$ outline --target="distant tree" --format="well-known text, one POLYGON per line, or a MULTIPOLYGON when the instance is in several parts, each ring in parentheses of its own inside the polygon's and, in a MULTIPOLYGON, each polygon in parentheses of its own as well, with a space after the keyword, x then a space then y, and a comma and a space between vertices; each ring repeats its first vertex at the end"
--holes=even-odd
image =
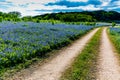
POLYGON ((3 18, 1 16, 0 18, 0 22, 2 22, 3 18))
POLYGON ((116 26, 116 23, 114 22, 112 22, 112 27, 116 26))
POLYGON ((24 21, 32 21, 33 20, 31 16, 26 16, 21 19, 24 21))
POLYGON ((4 15, 3 14, 3 12, 0 12, 0 16, 4 15))
POLYGON ((8 14, 18 17, 22 16, 21 15, 21 13, 16 11, 12 11, 14 12, 9 12, 8 14))
POLYGON ((93 26, 96 26, 96 22, 93 22, 93 26))

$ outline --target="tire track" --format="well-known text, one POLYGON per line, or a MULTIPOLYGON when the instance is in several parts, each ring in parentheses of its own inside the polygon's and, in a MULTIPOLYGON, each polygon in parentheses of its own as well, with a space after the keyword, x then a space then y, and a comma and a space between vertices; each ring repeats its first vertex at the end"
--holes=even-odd
POLYGON ((98 79, 96 80, 120 80, 120 67, 119 66, 117 57, 115 56, 116 54, 112 45, 110 41, 106 32, 106 29, 108 28, 104 28, 102 35, 102 37, 100 51, 99 63, 98 68, 99 72, 98 73, 98 79))

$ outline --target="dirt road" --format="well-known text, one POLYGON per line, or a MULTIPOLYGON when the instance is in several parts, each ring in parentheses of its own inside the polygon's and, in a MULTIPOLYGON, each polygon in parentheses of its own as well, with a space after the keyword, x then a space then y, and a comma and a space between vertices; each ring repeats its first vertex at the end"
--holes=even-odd
POLYGON ((64 72, 66 68, 69 68, 67 67, 71 64, 75 57, 77 57, 78 54, 82 51, 86 44, 92 37, 96 32, 97 32, 98 28, 92 31, 91 32, 80 39, 76 41, 70 46, 63 51, 60 52, 59 55, 58 55, 50 61, 49 61, 43 65, 39 67, 39 68, 35 70, 30 74, 26 76, 21 76, 21 79, 20 77, 16 77, 13 79, 18 80, 59 80, 60 76, 61 78, 62 72, 64 72))
POLYGON ((96 80, 120 80, 120 68, 118 62, 118 60, 116 56, 118 54, 116 54, 112 45, 110 41, 106 32, 106 27, 103 31, 102 36, 101 40, 102 38, 100 51, 99 62, 98 68, 99 72, 98 75, 98 79, 96 80))

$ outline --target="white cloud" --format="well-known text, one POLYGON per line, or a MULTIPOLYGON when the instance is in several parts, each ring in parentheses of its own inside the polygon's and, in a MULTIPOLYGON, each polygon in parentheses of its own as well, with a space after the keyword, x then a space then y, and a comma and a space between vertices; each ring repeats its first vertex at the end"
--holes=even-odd
MULTIPOLYGON (((50 2, 61 1, 59 0, 6 0, 6 2, 0 2, 0 5, 8 7, 6 8, 0 8, 0 11, 4 12, 17 11, 21 12, 23 16, 32 15, 32 16, 37 15, 48 13, 54 12, 52 11, 55 10, 62 10, 60 11, 65 10, 71 10, 71 11, 79 9, 77 10, 90 10, 88 11, 96 10, 100 10, 105 8, 103 7, 110 6, 110 5, 111 0, 100 0, 102 3, 103 4, 97 7, 93 6, 95 5, 90 4, 85 6, 73 7, 60 6, 56 5, 50 6, 46 6, 44 5, 50 2), (34 11, 37 10, 38 10, 38 11, 34 11), (40 13, 39 11, 40 10, 40 13)), ((120 8, 120 1, 116 1, 111 5, 118 5, 118 7, 116 6, 111 8, 111 7, 108 8, 108 10, 117 9, 119 6, 120 8)), ((69 0, 67 1, 74 2, 86 2, 89 0, 69 0)))
POLYGON ((58 10, 57 9, 61 10, 65 9, 63 10, 67 9, 65 10, 72 10, 76 9, 80 10, 78 9, 83 10, 100 10, 100 8, 93 7, 95 6, 93 5, 82 6, 76 7, 69 7, 69 8, 65 6, 56 6, 58 5, 51 6, 47 6, 41 5, 37 3, 38 4, 30 4, 26 7, 25 8, 23 7, 18 6, 20 5, 16 5, 16 7, 9 7, 9 8, 5 10, 0 10, 4 12, 17 11, 21 12, 23 16, 32 15, 32 16, 37 15, 43 14, 46 13, 52 13, 54 9, 58 10), (44 11, 42 12, 42 10, 46 10, 44 11), (37 10, 38 10, 38 11, 34 11, 37 10), (41 11, 39 12, 40 9, 41 11))
POLYGON ((69 0, 67 1, 74 2, 88 2, 88 0, 69 0))
POLYGON ((111 0, 100 0, 102 3, 101 7, 102 5, 102 7, 107 6, 110 4, 111 0))
POLYGON ((38 4, 30 4, 29 7, 28 5, 26 9, 29 10, 41 10, 39 9, 47 10, 60 9, 64 9, 68 7, 64 6, 56 6, 58 5, 50 6, 46 6, 38 4))
POLYGON ((23 4, 32 3, 36 4, 37 3, 44 4, 50 2, 55 2, 57 0, 6 0, 6 2, 10 2, 17 5, 20 4, 18 5, 22 4, 23 6, 23 4))
POLYGON ((51 7, 53 6, 51 6, 47 7, 49 6, 45 6, 43 5, 50 2, 54 2, 57 0, 6 0, 6 2, 0 2, 0 4, 6 6, 6 8, 9 4, 13 4, 13 6, 9 6, 7 9, 1 8, 0 11, 4 12, 17 11, 21 12, 23 16, 30 15, 36 15, 46 13, 50 13, 46 11, 47 12, 43 12, 41 13, 34 11, 36 10, 40 10, 38 9, 43 10, 41 9, 46 10, 51 10, 55 8, 57 9, 58 8, 62 8, 64 7, 56 6, 51 7), (23 5, 27 7, 23 7, 20 5, 23 5))
POLYGON ((70 9, 79 9, 91 11, 94 10, 101 10, 103 8, 96 8, 95 6, 90 4, 90 5, 85 6, 81 6, 72 8, 70 9))
POLYGON ((54 6, 52 7, 57 7, 50 10, 57 9, 58 9, 61 10, 59 9, 63 10, 61 9, 72 10, 76 10, 74 9, 83 10, 101 10, 103 8, 97 8, 93 5, 92 4, 85 6, 73 7, 60 6, 54 6))
POLYGON ((23 16, 32 15, 32 16, 37 15, 43 14, 46 13, 51 13, 54 8, 55 9, 67 9, 67 7, 65 6, 56 6, 58 5, 50 6, 45 6, 41 4, 37 4, 39 3, 35 4, 30 4, 26 7, 22 7, 18 5, 15 5, 15 7, 11 6, 8 7, 10 8, 8 8, 4 10, 5 9, 0 9, 0 11, 5 12, 17 11, 22 13, 23 16), (45 12, 39 12, 34 10, 45 10, 45 12), (49 12, 50 10, 51 12, 49 12), (48 10, 48 11, 47 12, 47 10, 48 10))
POLYGON ((64 9, 68 10, 72 10, 76 9, 81 10, 89 10, 90 11, 95 10, 99 10, 102 8, 98 8, 94 7, 94 5, 81 6, 77 7, 71 7, 69 8, 65 6, 55 6, 57 5, 53 6, 42 6, 44 5, 38 6, 39 5, 38 3, 35 7, 35 4, 32 4, 30 5, 26 8, 20 8, 22 7, 16 8, 13 9, 12 7, 8 9, 10 10, 8 11, 15 11, 13 10, 19 11, 24 14, 21 14, 24 16, 29 15, 33 15, 31 16, 36 15, 38 15, 46 13, 52 13, 54 9, 58 10, 56 9, 63 10, 63 9, 66 10, 64 9), (37 11, 33 11, 36 10, 45 10, 45 12, 39 11, 41 12, 37 11), (48 10, 48 11, 47 12, 47 10, 48 10))
POLYGON ((110 10, 114 10, 120 8, 120 4, 119 6, 109 7, 106 9, 110 10))
POLYGON ((115 5, 120 6, 120 1, 116 1, 112 4, 115 5))

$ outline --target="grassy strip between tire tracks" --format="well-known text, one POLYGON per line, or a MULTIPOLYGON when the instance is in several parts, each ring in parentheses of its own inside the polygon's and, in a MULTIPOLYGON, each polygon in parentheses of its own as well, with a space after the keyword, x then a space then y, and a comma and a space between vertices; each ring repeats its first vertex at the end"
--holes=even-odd
POLYGON ((94 80, 96 79, 96 75, 94 74, 96 74, 97 66, 96 67, 97 63, 97 60, 99 51, 100 43, 101 35, 103 28, 101 28, 101 30, 100 28, 89 42, 81 53, 82 54, 78 55, 73 63, 65 72, 61 78, 61 80, 94 80))

